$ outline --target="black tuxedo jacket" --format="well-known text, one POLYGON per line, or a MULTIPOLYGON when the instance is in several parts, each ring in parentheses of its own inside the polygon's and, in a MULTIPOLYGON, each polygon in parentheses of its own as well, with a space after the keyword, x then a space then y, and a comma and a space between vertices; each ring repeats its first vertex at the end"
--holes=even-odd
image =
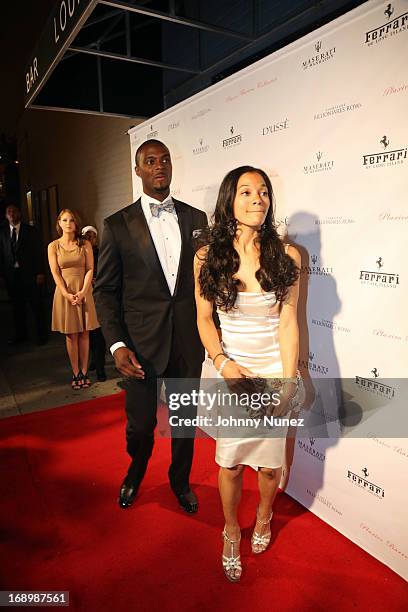
POLYGON ((174 295, 171 295, 139 200, 106 219, 99 255, 98 270, 94 291, 98 317, 108 347, 121 340, 134 351, 144 367, 151 368, 159 375, 163 373, 168 363, 172 343, 174 337, 187 363, 201 363, 205 355, 199 337, 196 322, 193 264, 194 252, 192 242, 194 231, 208 226, 205 213, 173 198, 181 234, 181 253, 174 295))
MULTIPOLYGON (((44 264, 42 248, 40 236, 35 228, 25 223, 21 223, 17 245, 17 258, 19 265, 21 275, 26 282, 34 282, 37 274, 44 273, 44 264)), ((0 229, 0 272, 7 282, 12 282, 14 270, 14 261, 11 243, 9 223, 7 221, 0 229)))

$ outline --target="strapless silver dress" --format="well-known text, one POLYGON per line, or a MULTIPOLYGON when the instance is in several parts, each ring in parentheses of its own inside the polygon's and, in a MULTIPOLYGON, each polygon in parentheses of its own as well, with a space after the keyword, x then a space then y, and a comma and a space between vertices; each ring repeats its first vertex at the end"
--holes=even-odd
MULTIPOLYGON (((233 310, 227 313, 217 310, 221 325, 223 350, 232 359, 261 377, 277 378, 282 376, 282 365, 279 347, 278 331, 279 325, 279 304, 276 300, 273 292, 258 293, 238 292, 236 306, 233 310)), ((218 438, 216 444, 216 462, 223 467, 233 467, 239 464, 249 465, 253 467, 260 467, 279 468, 283 463, 286 437, 286 430, 282 429, 282 437, 276 438, 218 438)))

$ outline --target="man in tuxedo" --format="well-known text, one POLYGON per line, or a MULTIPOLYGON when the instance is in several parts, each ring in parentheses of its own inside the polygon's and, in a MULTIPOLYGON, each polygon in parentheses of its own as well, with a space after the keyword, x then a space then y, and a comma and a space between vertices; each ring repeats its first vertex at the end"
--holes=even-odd
MULTIPOLYGON (((166 378, 166 393, 170 391, 171 379, 199 379, 204 353, 197 330, 194 294, 193 261, 194 254, 192 242, 194 232, 207 226, 207 219, 205 213, 171 197, 170 192, 172 169, 170 151, 161 141, 147 140, 136 151, 136 174, 142 180, 143 194, 137 201, 107 218, 99 254, 98 271, 94 292, 98 316, 107 343, 113 355, 117 369, 125 378, 127 426, 126 431, 127 451, 132 460, 119 492, 119 507, 126 508, 132 504, 144 476, 153 447, 158 395, 157 379, 166 378)), ((197 512, 198 500, 188 484, 193 455, 194 436, 179 437, 172 431, 172 459, 169 471, 170 485, 180 504, 189 513, 197 512)))
POLYGON ((26 340, 28 335, 26 314, 26 304, 29 304, 34 315, 37 329, 37 339, 39 344, 44 344, 47 340, 47 328, 41 289, 45 281, 44 272, 44 261, 40 237, 34 227, 22 222, 20 209, 16 205, 12 204, 6 207, 6 222, 0 229, 0 273, 4 277, 7 290, 12 304, 14 320, 15 333, 14 338, 10 339, 9 344, 19 343, 26 340))

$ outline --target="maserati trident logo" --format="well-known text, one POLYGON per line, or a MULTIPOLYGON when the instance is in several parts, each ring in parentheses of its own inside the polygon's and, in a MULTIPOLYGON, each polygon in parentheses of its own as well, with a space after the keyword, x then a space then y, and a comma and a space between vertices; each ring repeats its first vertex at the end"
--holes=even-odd
POLYGON ((309 372, 327 375, 329 371, 329 369, 327 365, 319 363, 315 360, 315 353, 309 350, 307 360, 303 359, 299 359, 299 366, 309 371, 309 372))
POLYGON ((334 160, 329 160, 323 161, 323 157, 327 158, 326 157, 323 152, 319 150, 315 154, 316 161, 312 163, 304 165, 304 174, 308 174, 307 175, 325 171, 333 170, 334 164, 334 160))
POLYGON ((204 143, 204 139, 202 137, 198 139, 199 145, 199 146, 192 149, 193 155, 198 155, 202 154, 207 153, 210 147, 209 146, 209 145, 204 143))
POLYGON ((312 437, 309 438, 309 442, 305 439, 301 438, 297 439, 297 444, 300 449, 320 462, 324 462, 326 458, 324 452, 318 448, 315 444, 316 439, 312 437))
POLYGON ((390 141, 389 140, 385 134, 380 141, 380 145, 381 143, 384 147, 385 150, 388 146, 390 141))
POLYGON ((319 259, 318 254, 313 254, 309 257, 312 265, 301 266, 301 273, 310 275, 323 276, 328 276, 333 274, 333 267, 318 265, 319 259))
POLYGON ((302 61, 302 69, 305 70, 310 69, 323 63, 333 59, 335 55, 336 51, 336 47, 322 49, 322 43, 323 42, 319 41, 314 44, 314 49, 315 53, 311 56, 302 61))
POLYGON ((388 18, 388 20, 391 19, 392 14, 394 13, 394 9, 390 3, 387 7, 385 11, 384 12, 384 16, 385 14, 388 18))

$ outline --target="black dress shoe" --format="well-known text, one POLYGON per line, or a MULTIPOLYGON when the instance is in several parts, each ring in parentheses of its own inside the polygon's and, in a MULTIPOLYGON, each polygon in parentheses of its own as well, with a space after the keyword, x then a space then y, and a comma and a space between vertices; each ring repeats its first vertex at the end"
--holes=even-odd
POLYGON ((187 493, 183 494, 175 494, 180 506, 188 513, 196 513, 198 510, 198 502, 197 498, 195 494, 191 489, 187 493))
POLYGON ((97 370, 96 374, 97 376, 97 380, 100 382, 104 382, 108 379, 107 378, 105 370, 97 370))
POLYGON ((122 484, 120 489, 118 501, 119 506, 124 509, 131 506, 138 492, 139 485, 134 484, 130 483, 125 479, 122 484))

